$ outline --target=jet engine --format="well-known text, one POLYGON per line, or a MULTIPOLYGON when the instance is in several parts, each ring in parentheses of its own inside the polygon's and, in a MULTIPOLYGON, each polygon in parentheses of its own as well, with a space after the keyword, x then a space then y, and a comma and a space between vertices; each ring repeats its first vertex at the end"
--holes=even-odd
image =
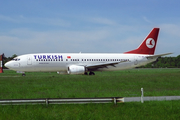
POLYGON ((84 74, 85 72, 85 67, 84 66, 72 65, 68 67, 67 73, 70 74, 84 74))

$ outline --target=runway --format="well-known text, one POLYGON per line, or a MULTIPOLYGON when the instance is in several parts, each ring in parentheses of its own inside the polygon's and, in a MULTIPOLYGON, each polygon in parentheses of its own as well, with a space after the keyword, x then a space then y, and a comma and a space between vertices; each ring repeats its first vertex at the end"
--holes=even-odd
MULTIPOLYGON (((180 100, 180 96, 156 96, 158 97, 153 96, 151 97, 143 97, 143 101, 159 101, 168 100, 166 101, 175 100, 180 100)), ((124 102, 141 102, 141 97, 124 97, 124 102)))

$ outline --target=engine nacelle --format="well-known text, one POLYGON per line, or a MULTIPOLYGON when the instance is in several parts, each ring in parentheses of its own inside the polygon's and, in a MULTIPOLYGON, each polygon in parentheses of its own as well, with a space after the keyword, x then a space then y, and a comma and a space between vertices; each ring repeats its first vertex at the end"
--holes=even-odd
POLYGON ((85 67, 84 66, 72 65, 68 67, 67 73, 70 74, 84 74, 85 72, 85 67))

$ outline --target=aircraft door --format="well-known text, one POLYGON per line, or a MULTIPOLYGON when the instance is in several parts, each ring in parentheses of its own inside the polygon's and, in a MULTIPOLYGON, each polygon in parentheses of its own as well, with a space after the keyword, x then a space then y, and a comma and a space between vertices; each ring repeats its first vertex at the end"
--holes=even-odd
POLYGON ((138 65, 138 57, 136 56, 134 56, 134 65, 138 65))
POLYGON ((29 54, 27 57, 27 65, 32 65, 32 58, 29 54))

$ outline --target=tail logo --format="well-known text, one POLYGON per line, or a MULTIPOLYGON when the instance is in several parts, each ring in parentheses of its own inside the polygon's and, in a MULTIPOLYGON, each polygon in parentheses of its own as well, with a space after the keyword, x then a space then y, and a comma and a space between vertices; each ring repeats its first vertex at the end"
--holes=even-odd
POLYGON ((153 48, 155 46, 155 42, 153 38, 148 38, 146 41, 146 46, 149 48, 153 48))

